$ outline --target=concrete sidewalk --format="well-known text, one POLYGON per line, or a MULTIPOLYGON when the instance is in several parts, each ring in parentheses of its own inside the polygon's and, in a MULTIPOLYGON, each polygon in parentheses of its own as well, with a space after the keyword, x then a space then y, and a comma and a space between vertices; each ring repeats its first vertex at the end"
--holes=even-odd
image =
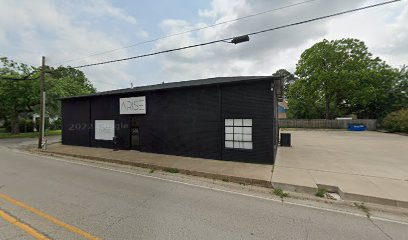
POLYGON ((344 199, 349 200, 370 202, 402 207, 408 207, 408 137, 400 135, 375 132, 370 131, 364 132, 304 130, 296 130, 292 131, 284 131, 292 133, 292 148, 279 147, 272 178, 273 186, 292 191, 315 193, 318 187, 330 190, 337 190, 344 199))
POLYGON ((251 184, 268 187, 271 187, 272 165, 247 163, 227 161, 214 160, 177 156, 149 153, 125 150, 114 151, 111 149, 73 146, 57 144, 48 145, 46 152, 51 153, 69 156, 96 160, 123 164, 141 167, 161 170, 176 169, 181 173, 235 182, 251 184))
POLYGON ((62 145, 58 143, 50 145, 46 152, 76 157, 123 164, 161 170, 176 169, 181 173, 241 183, 245 183, 268 187, 278 187, 288 191, 301 192, 315 194, 318 187, 337 192, 346 200, 368 202, 408 208, 408 137, 399 135, 374 132, 324 131, 314 130, 310 131, 298 130, 292 132, 292 147, 288 148, 282 147, 278 148, 277 159, 274 167, 270 165, 214 160, 157 154, 126 150, 114 151, 110 149, 62 145))

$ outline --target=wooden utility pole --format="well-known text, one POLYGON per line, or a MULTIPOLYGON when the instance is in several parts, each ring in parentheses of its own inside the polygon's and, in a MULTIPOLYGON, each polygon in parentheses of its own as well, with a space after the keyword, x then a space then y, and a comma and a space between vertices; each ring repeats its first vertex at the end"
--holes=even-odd
POLYGON ((45 119, 45 89, 44 85, 45 79, 45 58, 46 57, 42 56, 41 76, 40 77, 40 114, 39 131, 39 135, 38 148, 42 149, 42 145, 44 137, 45 119))

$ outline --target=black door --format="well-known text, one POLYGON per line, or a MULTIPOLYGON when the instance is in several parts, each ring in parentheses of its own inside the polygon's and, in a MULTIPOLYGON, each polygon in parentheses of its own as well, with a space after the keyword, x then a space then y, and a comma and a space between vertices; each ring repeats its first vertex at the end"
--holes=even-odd
POLYGON ((139 128, 137 127, 132 127, 131 130, 131 148, 135 150, 140 150, 140 145, 139 132, 139 128))

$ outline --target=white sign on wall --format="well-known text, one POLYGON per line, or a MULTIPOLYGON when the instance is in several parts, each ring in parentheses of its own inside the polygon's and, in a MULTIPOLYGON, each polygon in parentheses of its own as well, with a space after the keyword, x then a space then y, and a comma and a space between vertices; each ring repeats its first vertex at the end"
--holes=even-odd
POLYGON ((98 140, 113 140, 113 139, 115 132, 115 121, 113 120, 95 120, 95 139, 98 140))
POLYGON ((120 114, 146 114, 146 100, 145 96, 143 96, 139 97, 121 98, 120 99, 120 114))

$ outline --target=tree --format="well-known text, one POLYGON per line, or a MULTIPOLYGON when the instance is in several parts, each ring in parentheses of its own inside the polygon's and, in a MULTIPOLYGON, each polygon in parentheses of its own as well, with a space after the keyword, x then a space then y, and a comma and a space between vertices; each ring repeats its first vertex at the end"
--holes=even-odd
MULTIPOLYGON (((38 77, 39 75, 39 68, 29 67, 25 64, 17 63, 4 57, 1 58, 0 77, 5 78, 22 78, 32 72, 35 71, 27 80, 0 80, 0 117, 10 122, 12 134, 19 133, 19 118, 27 118, 31 116, 35 113, 39 113, 39 98, 40 98, 38 77)), ((56 68, 47 68, 47 72, 45 81, 46 95, 46 115, 53 118, 60 115, 60 98, 68 96, 95 93, 95 89, 86 77, 82 71, 68 67, 60 67, 56 68)))
POLYGON ((388 113, 399 110, 400 109, 408 108, 408 66, 404 65, 399 69, 399 74, 391 89, 388 93, 386 107, 387 107, 384 113, 388 114, 388 113))
MULTIPOLYGON (((19 120, 22 115, 33 112, 33 106, 39 104, 38 95, 33 91, 35 86, 39 86, 34 81, 24 80, 19 81, 13 80, 0 80, 0 107, 4 121, 10 121, 11 129, 12 134, 19 133, 19 120)), ((0 69, 0 76, 6 78, 22 78, 35 68, 30 68, 24 64, 19 64, 4 57, 0 59, 2 66, 0 69)))
POLYGON ((364 42, 356 39, 345 39, 329 41, 325 39, 303 52, 300 59, 297 64, 295 73, 300 79, 290 87, 288 96, 289 100, 289 114, 295 117, 304 116, 299 114, 306 111, 299 106, 307 107, 310 111, 305 116, 312 117, 322 117, 323 113, 325 118, 329 119, 350 114, 356 114, 360 117, 369 118, 377 118, 384 115, 384 110, 388 100, 389 92, 399 75, 397 71, 389 66, 383 61, 377 57, 374 58, 366 46, 364 42), (301 103, 295 99, 300 97, 304 100, 301 103), (311 105, 305 106, 305 102, 311 105))
POLYGON ((46 92, 46 100, 47 104, 46 109, 47 115, 54 118, 60 116, 61 112, 61 103, 60 98, 71 96, 89 94, 94 93, 97 91, 90 82, 82 71, 69 67, 63 67, 61 66, 57 68, 50 68, 49 73, 46 78, 45 84, 46 92))
POLYGON ((289 89, 287 98, 289 107, 287 115, 288 118, 311 119, 319 119, 323 117, 324 109, 318 100, 319 96, 318 92, 310 91, 311 88, 305 80, 300 79, 291 85, 289 89))
POLYGON ((292 85, 297 79, 294 74, 290 73, 288 70, 284 69, 279 69, 273 74, 271 75, 277 77, 282 77, 284 81, 284 96, 287 96, 288 90, 290 85, 292 85))

